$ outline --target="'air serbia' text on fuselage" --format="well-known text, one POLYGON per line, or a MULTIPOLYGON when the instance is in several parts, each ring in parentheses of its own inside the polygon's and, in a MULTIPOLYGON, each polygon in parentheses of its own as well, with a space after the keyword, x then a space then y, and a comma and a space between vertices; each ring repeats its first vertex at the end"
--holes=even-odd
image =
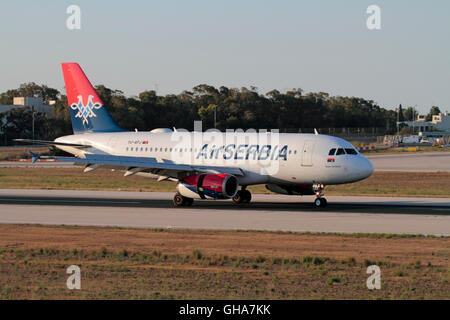
POLYGON ((204 144, 195 159, 218 159, 220 153, 224 159, 227 160, 229 159, 244 160, 278 160, 280 159, 287 160, 287 145, 280 147, 276 144, 272 149, 272 145, 255 145, 241 144, 236 146, 235 144, 229 144, 225 146, 216 146, 214 145, 208 148, 208 144, 204 144))

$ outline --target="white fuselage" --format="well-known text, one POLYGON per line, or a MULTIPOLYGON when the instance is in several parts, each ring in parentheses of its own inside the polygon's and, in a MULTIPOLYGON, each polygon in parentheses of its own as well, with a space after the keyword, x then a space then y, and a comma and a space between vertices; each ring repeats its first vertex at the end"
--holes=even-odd
POLYGON ((82 144, 92 146, 84 149, 65 146, 57 146, 61 149, 83 158, 85 153, 107 154, 121 156, 155 158, 159 161, 170 160, 176 163, 188 165, 204 165, 220 167, 234 167, 239 168, 244 172, 243 176, 237 177, 240 185, 266 184, 270 183, 290 185, 321 183, 325 185, 349 183, 364 179, 370 176, 374 170, 370 161, 354 149, 350 143, 340 138, 325 135, 305 134, 252 133, 178 132, 153 133, 149 132, 119 132, 117 133, 87 133, 60 137, 54 141, 61 142, 82 144), (338 155, 330 154, 331 149, 347 149, 349 153, 343 153, 338 155))

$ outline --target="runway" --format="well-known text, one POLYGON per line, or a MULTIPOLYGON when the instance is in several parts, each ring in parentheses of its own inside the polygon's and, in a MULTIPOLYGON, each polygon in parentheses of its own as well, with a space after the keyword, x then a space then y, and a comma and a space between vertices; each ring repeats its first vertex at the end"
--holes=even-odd
POLYGON ((173 208, 172 203, 173 193, 161 193, 88 191, 38 190, 12 190, 0 189, 0 223, 54 224, 131 227, 201 229, 290 231, 297 232, 392 233, 450 235, 450 198, 360 197, 327 197, 329 204, 325 209, 313 209, 312 204, 312 197, 294 197, 279 195, 253 195, 252 204, 237 207, 230 200, 218 201, 195 201, 192 207, 173 208))
POLYGON ((39 161, 34 163, 31 163, 31 161, 0 161, 0 167, 9 168, 43 168, 41 167, 52 168, 56 167, 60 168, 69 167, 74 167, 74 163, 70 162, 43 162, 39 161))
POLYGON ((375 171, 393 171, 416 172, 432 172, 441 171, 450 172, 450 152, 439 152, 435 153, 426 153, 404 154, 378 155, 366 156, 373 163, 375 171))

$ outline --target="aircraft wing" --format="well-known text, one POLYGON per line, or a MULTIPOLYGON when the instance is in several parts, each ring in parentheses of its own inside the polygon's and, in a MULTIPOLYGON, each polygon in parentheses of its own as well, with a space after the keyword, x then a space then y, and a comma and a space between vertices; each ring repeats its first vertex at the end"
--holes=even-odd
POLYGON ((85 171, 90 171, 99 168, 110 168, 122 170, 127 170, 126 175, 130 175, 139 172, 148 172, 157 175, 178 178, 178 173, 189 172, 216 173, 221 173, 230 174, 238 176, 243 176, 244 174, 240 168, 228 167, 207 166, 203 165, 188 165, 176 163, 170 160, 162 159, 158 161, 158 159, 151 157, 137 157, 121 156, 98 154, 85 154, 85 158, 71 157, 62 157, 56 156, 52 157, 40 156, 30 152, 32 156, 32 161, 34 162, 40 159, 54 159, 61 162, 69 162, 86 165, 85 171))

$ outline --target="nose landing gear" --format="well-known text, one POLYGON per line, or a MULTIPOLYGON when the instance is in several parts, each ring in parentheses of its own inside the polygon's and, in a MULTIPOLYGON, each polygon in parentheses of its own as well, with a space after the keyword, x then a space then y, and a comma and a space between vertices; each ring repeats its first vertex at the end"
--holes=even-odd
POLYGON ((327 204, 327 200, 325 198, 317 197, 314 202, 314 206, 317 207, 325 207, 327 204))
POLYGON ((322 184, 314 184, 313 187, 314 193, 315 191, 316 198, 314 202, 314 206, 317 208, 321 207, 325 207, 327 204, 327 200, 323 197, 323 193, 324 185, 322 184))

